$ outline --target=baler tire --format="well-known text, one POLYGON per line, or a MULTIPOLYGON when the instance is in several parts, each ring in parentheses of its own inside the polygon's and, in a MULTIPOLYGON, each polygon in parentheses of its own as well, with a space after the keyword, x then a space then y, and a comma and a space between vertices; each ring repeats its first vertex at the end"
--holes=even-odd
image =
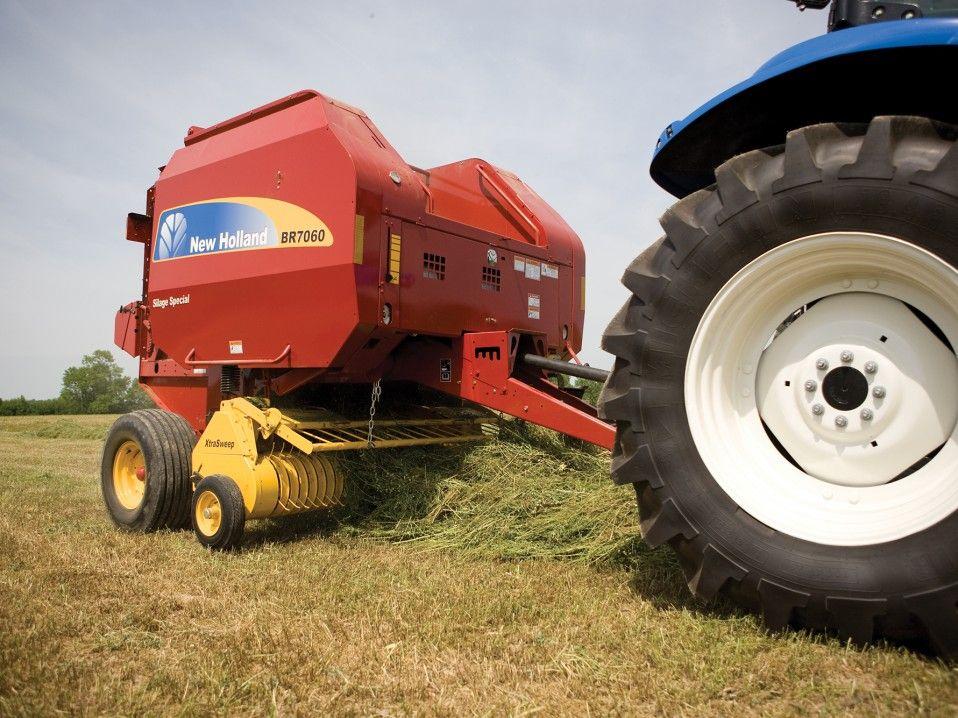
MULTIPOLYGON (((696 442, 691 424, 688 388, 703 380, 688 376, 701 325, 718 296, 757 261, 803 239, 853 233, 898 238, 951 268, 958 267, 958 128, 912 117, 879 117, 867 125, 818 125, 790 132, 785 145, 739 155, 716 169, 716 184, 678 201, 660 220, 666 234, 631 263, 621 281, 633 294, 606 329, 601 346, 617 358, 599 401, 600 413, 618 425, 611 469, 615 483, 635 485, 642 535, 652 547, 668 544, 677 554, 691 591, 705 600, 722 593, 746 608, 759 611, 773 631, 791 626, 827 631, 861 645, 881 636, 928 645, 944 656, 958 659, 958 510, 918 531, 880 542, 839 545, 798 538, 757 519, 732 498, 703 459, 708 444, 696 442)), ((740 472, 763 473, 742 456, 734 461, 740 472)), ((720 326, 735 326, 733 317, 720 326)))
POLYGON ((174 449, 172 456, 174 477, 170 512, 167 525, 170 529, 181 530, 190 527, 190 509, 192 493, 192 452, 196 442, 196 434, 184 418, 174 413, 158 409, 148 409, 158 422, 163 425, 174 449))
POLYGON ((175 529, 182 528, 189 506, 191 448, 195 440, 192 431, 182 418, 160 409, 147 409, 128 413, 118 418, 109 430, 101 458, 101 490, 108 514, 115 525, 126 530, 150 532, 166 528, 175 529), (141 454, 144 472, 142 498, 138 504, 134 504, 128 499, 125 504, 118 492, 116 475, 118 451, 127 451, 130 447, 141 454))
POLYGON ((235 481, 226 476, 214 474, 203 478, 196 486, 191 503, 191 515, 194 532, 199 543, 212 550, 231 551, 238 547, 243 538, 245 523, 245 508, 241 491, 235 481), (203 514, 204 504, 212 495, 212 504, 216 513, 214 525, 205 527, 203 514))

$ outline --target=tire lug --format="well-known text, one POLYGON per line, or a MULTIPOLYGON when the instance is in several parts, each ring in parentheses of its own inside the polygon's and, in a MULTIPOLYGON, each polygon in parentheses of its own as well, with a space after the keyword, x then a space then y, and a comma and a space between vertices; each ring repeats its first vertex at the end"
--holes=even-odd
POLYGON ((861 419, 865 421, 869 421, 873 419, 873 412, 867 408, 863 408, 860 413, 861 419))
POLYGON ((810 379, 805 381, 804 386, 805 391, 810 392, 814 392, 817 388, 817 381, 810 379))
POLYGON ((827 370, 829 366, 829 362, 824 358, 818 358, 815 364, 817 369, 822 370, 827 370))
POLYGON ((822 404, 817 403, 812 405, 811 410, 814 415, 821 416, 824 412, 824 408, 822 404))
POLYGON ((886 397, 886 391, 884 387, 880 385, 875 385, 872 390, 872 395, 876 398, 880 399, 886 397))
POLYGON ((838 415, 840 416, 836 416, 834 422, 836 426, 840 428, 844 428, 847 426, 848 422, 847 418, 842 415, 838 415))
POLYGON ((864 366, 864 370, 866 373, 873 374, 877 371, 877 363, 870 360, 865 362, 864 366))
POLYGON ((847 350, 843 350, 840 355, 841 361, 845 363, 849 363, 853 361, 855 355, 851 351, 847 350))

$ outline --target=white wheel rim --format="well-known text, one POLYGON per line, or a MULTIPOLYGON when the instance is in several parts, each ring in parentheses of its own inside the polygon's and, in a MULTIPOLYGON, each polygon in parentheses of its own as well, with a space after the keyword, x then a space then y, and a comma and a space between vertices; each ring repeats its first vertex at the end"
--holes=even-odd
POLYGON ((775 530, 804 540, 833 545, 869 545, 895 540, 930 527, 958 509, 958 360, 905 304, 929 316, 953 346, 958 346, 958 272, 938 257, 905 241, 868 233, 830 233, 801 238, 775 248, 744 267, 716 294, 700 321, 689 352, 684 387, 690 430, 704 463, 722 489, 745 511, 775 530), (813 305, 770 341, 782 321, 797 308, 813 305), (920 468, 898 479, 903 471, 937 449, 937 453, 920 468), (792 464, 770 439, 765 425, 798 465, 792 464), (858 402, 861 376, 868 383, 865 399, 858 402), (850 369, 834 375, 825 386, 828 374, 841 365, 850 369), (825 371, 815 365, 819 358, 829 362, 825 371), (875 397, 875 387, 883 388, 885 396, 875 397), (836 386, 852 389, 836 396, 836 386), (848 382, 835 384, 840 373, 848 382))

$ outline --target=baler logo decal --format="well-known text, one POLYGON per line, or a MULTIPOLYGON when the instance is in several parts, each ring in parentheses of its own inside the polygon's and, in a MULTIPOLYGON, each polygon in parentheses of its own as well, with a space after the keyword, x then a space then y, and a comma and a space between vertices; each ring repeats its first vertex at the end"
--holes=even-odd
POLYGON ((158 258, 163 259, 169 258, 175 256, 186 236, 187 224, 185 216, 179 212, 175 212, 171 214, 168 214, 160 226, 160 237, 157 250, 158 258))
POLYGON ((235 197, 209 200, 168 209, 161 215, 154 244, 153 259, 159 261, 226 252, 259 249, 298 247, 327 247, 333 244, 332 234, 324 222, 304 208, 277 199, 257 197, 235 197))

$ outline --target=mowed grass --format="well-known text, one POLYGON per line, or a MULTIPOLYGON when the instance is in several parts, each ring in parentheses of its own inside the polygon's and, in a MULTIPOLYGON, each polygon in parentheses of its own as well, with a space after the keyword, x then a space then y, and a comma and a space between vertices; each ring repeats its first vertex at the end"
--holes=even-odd
POLYGON ((198 546, 189 532, 133 535, 112 528, 102 508, 97 479, 100 445, 111 417, 0 418, 0 715, 325 715, 873 715, 956 714, 958 679, 955 669, 897 647, 857 649, 820 636, 766 633, 753 617, 692 600, 668 551, 649 551, 638 542, 630 489, 611 486, 605 476, 607 459, 543 432, 509 429, 499 441, 475 447, 360 453, 348 459, 348 505, 333 517, 301 516, 285 521, 250 523, 245 549, 236 555, 211 554, 198 546))

